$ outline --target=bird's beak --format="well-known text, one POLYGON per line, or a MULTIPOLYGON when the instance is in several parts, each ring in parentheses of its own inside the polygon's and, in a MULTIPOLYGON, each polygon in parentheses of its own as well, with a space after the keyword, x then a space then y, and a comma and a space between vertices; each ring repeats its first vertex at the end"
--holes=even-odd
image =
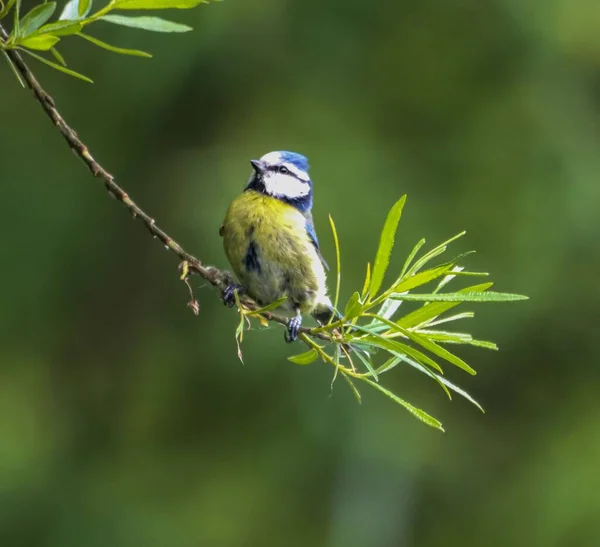
POLYGON ((250 162, 253 168, 257 174, 262 174, 265 168, 264 162, 260 160, 250 160, 250 162))

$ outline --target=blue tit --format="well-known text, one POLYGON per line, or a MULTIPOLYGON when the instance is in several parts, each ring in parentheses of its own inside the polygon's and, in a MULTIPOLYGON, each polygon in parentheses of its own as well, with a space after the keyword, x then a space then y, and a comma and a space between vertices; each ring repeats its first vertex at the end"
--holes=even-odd
POLYGON ((286 335, 286 341, 290 342, 296 339, 302 320, 302 314, 312 314, 322 325, 332 317, 333 307, 327 293, 325 269, 329 269, 321 254, 311 212, 313 201, 313 185, 308 173, 309 167, 307 158, 299 154, 286 151, 274 151, 265 155, 259 160, 251 160, 253 172, 242 194, 235 198, 227 211, 220 233, 223 239, 225 253, 241 285, 234 284, 227 287, 223 294, 224 303, 232 307, 235 302, 234 291, 245 292, 262 307, 284 297, 288 298, 280 307, 293 313, 286 335))

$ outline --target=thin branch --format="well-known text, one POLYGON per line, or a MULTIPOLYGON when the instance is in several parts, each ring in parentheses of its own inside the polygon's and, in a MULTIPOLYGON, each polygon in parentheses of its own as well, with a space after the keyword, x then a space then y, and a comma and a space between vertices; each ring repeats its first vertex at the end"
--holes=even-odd
MULTIPOLYGON (((43 109, 76 155, 82 159, 93 175, 103 183, 107 191, 127 208, 133 217, 140 218, 154 239, 158 239, 166 248, 170 250, 183 262, 187 262, 189 270, 193 273, 198 274, 219 290, 224 290, 233 280, 232 274, 209 265, 204 265, 198 258, 184 250, 181 245, 156 224, 155 219, 150 216, 136 204, 133 200, 115 181, 114 176, 110 173, 96 161, 85 144, 81 141, 75 130, 67 123, 58 111, 54 100, 41 86, 19 53, 12 48, 4 51, 43 109)), ((268 312, 262 314, 267 320, 287 325, 288 318, 268 312)), ((315 333, 309 328, 303 327, 299 331, 315 338, 331 341, 331 337, 324 333, 315 333)), ((261 306, 245 295, 240 297, 241 303, 250 310, 257 310, 261 306)), ((4 28, 0 24, 0 34, 1 42, 5 42, 9 38, 4 28)))

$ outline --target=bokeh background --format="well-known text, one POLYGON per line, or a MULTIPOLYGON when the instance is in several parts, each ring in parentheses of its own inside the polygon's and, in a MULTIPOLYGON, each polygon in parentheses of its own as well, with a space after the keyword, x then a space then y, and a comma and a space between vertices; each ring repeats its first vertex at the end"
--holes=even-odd
POLYGON ((327 214, 335 218, 343 248, 343 297, 359 287, 389 206, 404 192, 409 195, 398 238, 395 269, 421 236, 433 245, 466 228, 454 251, 478 250, 466 262, 472 269, 490 271, 497 290, 529 294, 529 302, 480 306, 466 327, 478 337, 498 342, 501 352, 462 347, 458 352, 480 372, 475 378, 447 366, 450 378, 470 391, 487 409, 485 416, 459 397, 451 404, 437 387, 411 370, 396 369, 383 379, 389 388, 443 420, 446 434, 430 429, 382 396, 364 389, 360 407, 342 382, 330 393, 331 370, 321 363, 299 368, 285 358, 301 349, 283 344, 281 329, 250 331, 244 345, 245 367, 237 360, 234 339, 237 314, 224 308, 214 290, 193 279, 202 310, 196 318, 187 307, 187 288, 178 280, 177 261, 93 179, 4 63, 1 67, 0 226, 0 544, 9 547, 199 547, 389 547, 393 546, 592 547, 600 545, 600 379, 597 344, 600 213, 600 11, 595 3, 582 0, 432 0, 373 3, 355 0, 230 0, 164 16, 196 27, 186 35, 158 35, 99 23, 89 32, 113 44, 153 51, 154 60, 118 56, 71 37, 61 49, 71 66, 96 80, 91 86, 35 64, 36 73, 93 153, 144 208, 185 247, 209 263, 226 267, 218 230, 228 203, 243 187, 250 172, 249 159, 274 149, 292 149, 310 157, 316 192, 315 219, 326 258, 335 261, 327 214))

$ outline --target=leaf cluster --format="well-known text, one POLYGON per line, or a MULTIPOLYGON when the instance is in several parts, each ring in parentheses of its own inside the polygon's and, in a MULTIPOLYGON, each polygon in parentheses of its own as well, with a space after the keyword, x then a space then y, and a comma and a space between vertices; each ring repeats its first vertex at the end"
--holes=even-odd
MULTIPOLYGON (((482 407, 469 394, 446 378, 443 367, 451 365, 473 375, 476 371, 460 357, 448 349, 448 345, 470 345, 494 350, 498 347, 492 342, 474 339, 469 333, 449 329, 450 325, 475 315, 470 311, 457 312, 456 308, 464 303, 504 302, 528 299, 522 295, 489 291, 492 282, 475 284, 450 292, 446 291, 447 286, 457 278, 486 277, 488 273, 467 271, 459 262, 470 253, 460 255, 433 266, 435 260, 446 252, 450 244, 466 233, 462 232, 420 255, 426 242, 423 238, 415 245, 407 258, 401 271, 387 288, 382 289, 390 261, 396 234, 406 199, 404 195, 390 210, 383 228, 373 265, 368 264, 362 290, 353 293, 343 307, 344 311, 326 325, 316 327, 300 336, 310 350, 288 358, 292 363, 307 365, 319 360, 334 366, 333 384, 341 376, 361 403, 360 383, 373 387, 428 425, 443 431, 442 425, 436 418, 396 395, 380 383, 381 376, 399 366, 409 366, 436 382, 450 400, 453 393, 460 395, 483 411, 482 407), (403 302, 418 302, 419 306, 403 315, 399 314, 403 302), (312 335, 328 334, 329 342, 323 342, 312 335)), ((256 311, 247 310, 238 303, 241 319, 236 334, 239 355, 245 325, 252 316, 266 323, 261 314, 278 306, 280 301, 256 311)), ((337 277, 334 306, 338 310, 341 276, 340 248, 335 225, 330 216, 330 221, 336 249, 337 277)))
POLYGON ((88 82, 93 82, 90 78, 67 67, 67 62, 58 49, 58 44, 66 37, 74 36, 103 49, 119 54, 143 57, 152 57, 148 52, 118 47, 107 43, 87 33, 87 27, 98 21, 148 31, 167 33, 178 33, 190 31, 192 27, 153 16, 136 16, 116 14, 111 12, 142 10, 189 9, 209 0, 110 0, 108 4, 92 13, 93 0, 68 0, 56 20, 50 21, 57 9, 57 3, 52 1, 37 5, 24 15, 21 14, 21 0, 0 0, 0 20, 12 14, 12 30, 6 40, 0 40, 0 48, 20 82, 23 83, 10 58, 6 53, 9 50, 18 50, 59 71, 88 82), (53 56, 53 60, 42 54, 47 51, 53 56))

